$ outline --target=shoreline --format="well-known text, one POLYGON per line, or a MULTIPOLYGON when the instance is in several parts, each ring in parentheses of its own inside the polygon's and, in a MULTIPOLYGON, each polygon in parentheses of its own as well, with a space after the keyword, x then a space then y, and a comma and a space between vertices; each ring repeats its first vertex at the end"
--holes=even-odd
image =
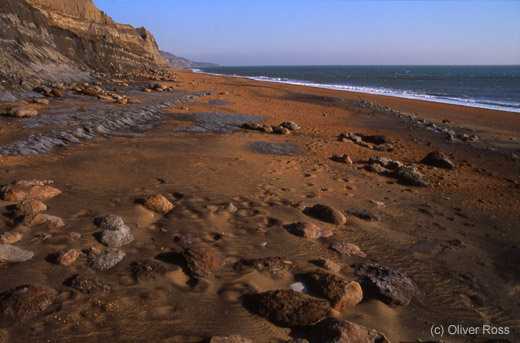
POLYGON ((386 92, 383 90, 369 90, 365 91, 358 89, 354 86, 344 85, 324 84, 314 83, 310 81, 284 80, 279 80, 262 76, 254 76, 232 75, 207 72, 199 68, 191 68, 191 72, 217 76, 233 77, 244 78, 255 81, 277 83, 315 88, 325 89, 366 94, 392 97, 404 99, 424 101, 445 104, 481 109, 494 110, 498 111, 516 113, 520 114, 520 107, 511 107, 507 105, 487 105, 483 103, 459 100, 460 99, 447 99, 439 98, 426 94, 419 94, 409 95, 398 93, 386 92))

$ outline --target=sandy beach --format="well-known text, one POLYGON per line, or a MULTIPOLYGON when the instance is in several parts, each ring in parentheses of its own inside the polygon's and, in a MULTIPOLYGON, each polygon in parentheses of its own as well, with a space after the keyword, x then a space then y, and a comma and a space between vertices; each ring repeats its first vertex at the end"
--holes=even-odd
MULTIPOLYGON (((331 308, 326 317, 345 319, 379 331, 391 342, 517 342, 520 336, 520 140, 520 114, 430 102, 193 73, 186 70, 169 69, 175 80, 153 81, 143 77, 103 80, 100 87, 139 100, 140 104, 116 104, 66 90, 64 98, 50 98, 50 105, 22 104, 39 110, 38 117, 24 119, 0 116, 0 148, 16 152, 15 142, 27 141, 30 133, 52 136, 53 129, 71 130, 82 125, 82 116, 150 112, 157 116, 110 132, 98 131, 94 136, 32 156, 0 156, 0 186, 19 180, 47 180, 62 193, 43 202, 49 207, 43 213, 63 219, 64 227, 30 222, 12 212, 18 201, 0 200, 0 232, 20 232, 24 237, 11 245, 35 253, 27 262, 1 264, 0 292, 5 297, 12 288, 33 284, 49 289, 55 299, 40 313, 25 319, 0 316, 0 342, 208 342, 215 336, 240 335, 258 343, 306 340, 317 343, 308 327, 280 325, 255 312, 247 303, 248 295, 289 288, 317 270, 330 272, 349 282, 358 281, 363 289, 362 302, 342 309, 331 308), (126 255, 117 265, 102 271, 91 266, 92 248, 105 249, 99 219, 111 214, 121 217, 135 239, 120 248, 126 255), (378 264, 405 275, 416 285, 409 303, 397 305, 369 287, 358 267, 361 263, 378 264), (187 244, 211 251, 221 260, 208 276, 193 271, 187 252, 187 244), (291 223, 309 222, 330 233, 314 239, 293 234, 291 223), (311 210, 317 204, 329 205, 346 217, 346 223, 329 223, 311 210), (279 134, 240 127, 247 122, 265 123, 275 127, 285 122, 296 122, 300 130, 282 129, 279 134), (95 278, 103 290, 89 293, 70 286, 73 275, 95 278), (161 214, 144 206, 147 198, 161 193, 174 207, 161 214), (81 252, 77 260, 66 267, 56 262, 55 253, 71 248, 81 252), (440 151, 454 167, 432 166, 420 161, 433 151, 440 151), (401 179, 400 166, 414 165, 423 186, 401 179), (173 91, 143 93, 151 81, 173 87, 173 91), (432 327, 442 327, 453 332, 432 337, 432 327), (320 258, 338 266, 328 270, 318 264, 320 258), (361 252, 341 248, 356 245, 361 252), (263 263, 276 256, 278 263, 263 263), (474 333, 458 328, 479 328, 474 333), (247 259, 263 259, 248 265, 247 259)), ((309 289, 309 298, 324 299, 317 291, 309 289)))

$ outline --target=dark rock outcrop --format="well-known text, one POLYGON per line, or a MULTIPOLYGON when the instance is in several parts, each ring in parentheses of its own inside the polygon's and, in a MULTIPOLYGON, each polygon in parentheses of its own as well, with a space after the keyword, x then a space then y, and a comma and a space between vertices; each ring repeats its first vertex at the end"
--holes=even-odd
POLYGON ((19 88, 28 89, 38 85, 39 81, 59 81, 84 80, 89 78, 88 72, 94 71, 107 73, 128 72, 135 72, 160 66, 166 66, 166 62, 160 54, 154 37, 144 28, 136 29, 129 25, 118 24, 97 8, 91 0, 1 0, 0 5, 0 89, 19 88))

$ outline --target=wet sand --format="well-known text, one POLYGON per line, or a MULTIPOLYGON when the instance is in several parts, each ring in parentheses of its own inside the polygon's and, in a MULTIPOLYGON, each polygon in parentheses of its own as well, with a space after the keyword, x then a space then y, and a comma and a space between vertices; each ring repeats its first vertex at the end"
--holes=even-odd
MULTIPOLYGON (((490 339, 516 342, 520 336, 520 237, 518 232, 520 203, 520 119, 519 114, 419 101, 207 75, 175 70, 177 82, 161 82, 200 96, 162 108, 150 107, 162 119, 132 136, 103 135, 33 156, 0 156, 0 185, 21 179, 53 180, 61 194, 45 202, 49 208, 45 213, 61 217, 66 225, 52 230, 40 225, 26 226, 10 217, 8 208, 2 208, 0 231, 17 230, 25 235, 14 246, 32 251, 36 255, 27 262, 1 264, 0 293, 22 285, 37 284, 53 290, 57 300, 42 313, 26 321, 0 318, 0 342, 97 342, 102 340, 128 342, 208 342, 211 337, 239 334, 256 342, 277 342, 305 336, 304 330, 280 327, 247 310, 242 303, 245 294, 288 288, 302 274, 319 269, 312 261, 323 257, 341 265, 340 275, 347 280, 358 280, 352 264, 372 261, 403 272, 414 280, 423 293, 406 306, 390 306, 368 292, 360 305, 330 314, 383 332, 392 343, 441 339, 451 342, 485 342, 490 339), (92 247, 103 247, 94 219, 109 214, 120 215, 136 239, 121 248, 127 256, 112 269, 97 271, 87 266, 87 251, 92 247), (223 268, 208 278, 193 278, 179 256, 182 247, 173 238, 184 235, 191 237, 194 242, 217 252, 226 261, 223 268), (430 186, 424 187, 401 185, 396 179, 365 170, 371 156, 382 156, 417 166, 430 186), (233 266, 241 259, 277 257, 290 261, 290 268, 275 274, 254 269, 238 272, 233 266), (511 334, 451 335, 431 338, 431 325, 475 327, 508 327, 511 334), (376 151, 353 143, 338 141, 338 135, 345 132, 382 136, 395 147, 393 151, 376 151), (63 283, 73 275, 94 276, 110 285, 110 292, 93 295, 83 294, 63 283), (301 209, 324 203, 343 212, 348 223, 337 226, 306 215, 301 209), (283 136, 238 128, 245 121, 261 121, 274 126, 286 121, 296 122, 302 129, 283 136), (283 226, 305 220, 335 233, 331 237, 314 240, 292 235, 283 226), (144 209, 140 200, 159 192, 176 206, 165 215, 144 209), (452 171, 419 164, 420 160, 434 149, 444 152, 456 166, 452 171), (67 267, 50 262, 48 256, 68 247, 84 251, 78 261, 67 267), (157 262, 163 270, 152 277, 135 278, 131 263, 147 259, 157 262), (367 257, 341 255, 328 248, 335 241, 357 244, 367 257), (380 216, 380 221, 367 221, 349 214, 352 209, 368 210, 380 216), (467 136, 478 135, 478 141, 449 140, 442 127, 467 136), (330 157, 348 154, 354 164, 335 163, 330 157), (231 202, 238 210, 232 213, 211 206, 231 202), (45 232, 53 236, 42 241, 32 239, 45 232), (221 113, 216 123, 206 113, 221 113), (78 240, 69 236, 70 231, 82 234, 78 240)), ((108 108, 127 113, 134 105, 119 105, 78 97, 72 101, 65 99, 37 106, 42 115, 57 115, 50 109, 64 107, 105 112, 108 108)), ((27 120, 0 116, 1 147, 26 138, 29 131, 48 132, 50 127, 23 128, 27 120)), ((154 99, 169 99, 172 93, 153 93, 154 99)), ((147 106, 147 95, 132 93, 147 106)))

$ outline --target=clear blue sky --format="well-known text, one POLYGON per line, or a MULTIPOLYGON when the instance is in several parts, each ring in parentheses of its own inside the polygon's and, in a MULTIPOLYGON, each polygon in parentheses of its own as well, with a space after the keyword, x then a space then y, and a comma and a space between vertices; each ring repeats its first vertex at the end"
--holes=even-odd
POLYGON ((154 35, 161 49, 192 60, 230 65, 361 64, 520 64, 520 1, 352 1, 330 0, 110 0, 93 0, 96 5, 116 21, 137 27, 144 26, 154 35))

